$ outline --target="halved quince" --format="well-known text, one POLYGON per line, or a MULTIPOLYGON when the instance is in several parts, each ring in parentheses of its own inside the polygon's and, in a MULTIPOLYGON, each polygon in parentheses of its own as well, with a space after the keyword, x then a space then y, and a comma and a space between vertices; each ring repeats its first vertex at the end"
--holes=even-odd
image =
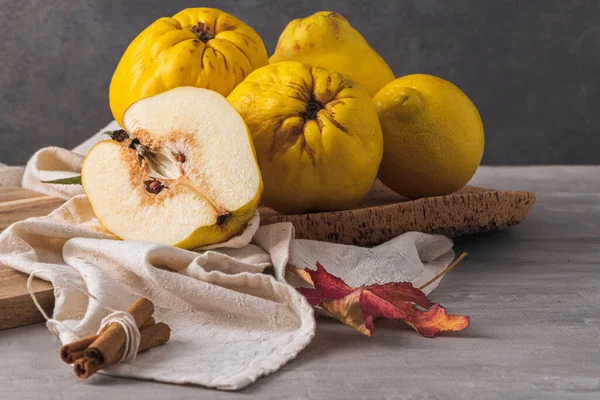
POLYGON ((250 136, 244 121, 224 97, 214 91, 191 87, 181 87, 135 102, 124 114, 122 130, 111 133, 111 139, 96 144, 86 156, 82 169, 82 184, 98 219, 106 228, 120 238, 174 245, 183 248, 191 248, 225 241, 241 232, 253 214, 262 194, 262 182, 250 136))

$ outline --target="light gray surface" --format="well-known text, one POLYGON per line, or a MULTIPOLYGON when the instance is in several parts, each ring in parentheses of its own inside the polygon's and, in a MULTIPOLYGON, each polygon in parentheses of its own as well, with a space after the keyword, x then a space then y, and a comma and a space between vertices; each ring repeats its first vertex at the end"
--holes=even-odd
POLYGON ((281 370, 239 393, 219 392, 196 387, 186 387, 97 376, 85 382, 79 382, 58 357, 59 344, 42 324, 0 332, 0 398, 55 399, 223 399, 246 398, 277 399, 376 399, 599 399, 600 392, 600 167, 530 167, 526 168, 481 168, 473 183, 490 187, 538 191, 538 202, 527 220, 512 230, 456 239, 456 251, 469 251, 468 258, 449 274, 431 297, 452 312, 470 315, 473 323, 465 332, 445 335, 434 339, 425 339, 396 321, 379 323, 372 338, 368 338, 334 321, 319 318, 316 337, 306 350, 281 370))
POLYGON ((112 73, 129 42, 149 24, 160 17, 172 15, 186 7, 199 6, 217 7, 233 14, 257 30, 271 53, 281 32, 289 21, 322 10, 336 11, 347 17, 389 64, 397 76, 415 73, 429 73, 448 79, 462 88, 480 110, 486 131, 485 164, 600 164, 600 112, 600 81, 597 74, 600 61, 600 2, 596 0, 405 0, 401 1, 335 0, 198 0, 0 0, 0 23, 2 30, 0 45, 0 161, 11 164, 24 163, 32 153, 42 146, 55 145, 71 148, 111 121, 107 92, 112 73))

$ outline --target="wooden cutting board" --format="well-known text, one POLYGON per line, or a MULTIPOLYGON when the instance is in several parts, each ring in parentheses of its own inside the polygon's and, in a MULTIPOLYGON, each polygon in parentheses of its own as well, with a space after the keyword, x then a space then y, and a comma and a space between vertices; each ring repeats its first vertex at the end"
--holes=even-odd
MULTIPOLYGON (((36 308, 26 288, 28 276, 4 266, 0 265, 0 330, 43 321, 43 317, 36 308)), ((29 217, 46 215, 64 203, 64 200, 18 188, 0 187, 0 232, 7 228, 10 224, 29 217)), ((41 304, 50 316, 54 302, 53 289, 52 285, 46 281, 35 279, 33 283, 32 288, 41 304)))
MULTIPOLYGON (((408 231, 418 231, 456 236, 510 227, 523 221, 535 202, 535 193, 519 191, 502 191, 472 187, 466 187, 452 195, 412 200, 406 200, 394 193, 378 182, 363 202, 355 209, 343 211, 292 215, 281 215, 268 208, 260 207, 262 225, 286 221, 293 223, 296 229, 296 237, 300 238, 363 246, 376 245, 408 231)), ((35 307, 26 289, 27 275, 0 265, 0 330, 43 321, 43 317, 35 307)), ((30 217, 46 215, 65 201, 19 188, 0 187, 0 232, 16 221, 30 217)), ((52 284, 35 278, 32 290, 47 313, 51 314, 54 299, 52 284)))

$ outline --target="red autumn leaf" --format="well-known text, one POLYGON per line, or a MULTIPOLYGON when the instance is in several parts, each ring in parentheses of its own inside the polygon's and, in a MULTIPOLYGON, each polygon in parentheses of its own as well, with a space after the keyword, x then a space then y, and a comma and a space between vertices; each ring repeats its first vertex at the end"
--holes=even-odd
POLYGON ((426 337, 432 337, 443 331, 462 331, 469 325, 470 318, 466 316, 447 314, 444 308, 437 303, 432 303, 422 291, 407 282, 393 282, 381 285, 377 284, 355 288, 350 287, 341 279, 328 273, 318 261, 316 270, 295 268, 291 264, 288 268, 306 282, 314 287, 296 289, 306 297, 310 305, 319 307, 340 321, 368 336, 372 335, 374 328, 373 320, 380 317, 390 319, 400 319, 426 337))

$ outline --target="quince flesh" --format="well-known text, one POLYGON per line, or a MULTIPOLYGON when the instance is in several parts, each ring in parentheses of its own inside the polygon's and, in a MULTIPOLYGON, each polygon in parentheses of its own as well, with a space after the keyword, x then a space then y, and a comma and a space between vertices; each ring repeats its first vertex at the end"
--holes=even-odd
POLYGON ((100 223, 115 235, 123 239, 166 244, 189 249, 204 245, 223 242, 242 232, 253 215, 262 193, 262 183, 251 139, 244 121, 223 96, 213 91, 192 87, 179 87, 136 102, 125 113, 123 120, 125 129, 111 133, 111 139, 96 144, 88 153, 82 166, 82 182, 84 190, 100 223))

